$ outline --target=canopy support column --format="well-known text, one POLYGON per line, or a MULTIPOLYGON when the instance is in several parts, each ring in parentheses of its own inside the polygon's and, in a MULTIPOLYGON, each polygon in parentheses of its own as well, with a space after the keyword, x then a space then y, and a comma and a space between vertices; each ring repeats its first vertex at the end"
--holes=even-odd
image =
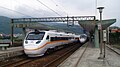
POLYGON ((95 28, 95 34, 94 39, 95 37, 94 41, 95 39, 94 43, 96 48, 99 48, 99 36, 98 32, 99 32, 97 25, 95 28))

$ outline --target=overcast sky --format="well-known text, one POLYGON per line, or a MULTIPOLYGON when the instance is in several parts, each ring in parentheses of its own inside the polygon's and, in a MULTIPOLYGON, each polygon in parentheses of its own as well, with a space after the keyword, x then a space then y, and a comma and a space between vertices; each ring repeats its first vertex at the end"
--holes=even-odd
POLYGON ((96 8, 96 7, 103 6, 106 8, 103 11, 103 19, 117 19, 117 22, 112 26, 118 26, 120 27, 120 0, 39 0, 39 1, 40 1, 47 6, 48 7, 46 7, 40 3, 38 1, 38 0, 4 0, 0 0, 0 16, 5 16, 13 18, 26 17, 40 17, 57 16, 85 16, 89 15, 96 16, 98 20, 99 18, 99 13, 97 9, 96 8), (54 12, 52 11, 53 9, 54 11, 54 12), (56 12, 58 13, 55 13, 56 12))

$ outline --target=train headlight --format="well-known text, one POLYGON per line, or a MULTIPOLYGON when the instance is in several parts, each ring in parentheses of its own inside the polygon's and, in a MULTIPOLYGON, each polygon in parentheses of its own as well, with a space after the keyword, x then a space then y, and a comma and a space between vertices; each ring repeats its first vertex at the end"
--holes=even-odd
POLYGON ((28 41, 25 41, 25 44, 28 44, 28 41))
POLYGON ((37 41, 36 44, 38 44, 42 41, 37 41))

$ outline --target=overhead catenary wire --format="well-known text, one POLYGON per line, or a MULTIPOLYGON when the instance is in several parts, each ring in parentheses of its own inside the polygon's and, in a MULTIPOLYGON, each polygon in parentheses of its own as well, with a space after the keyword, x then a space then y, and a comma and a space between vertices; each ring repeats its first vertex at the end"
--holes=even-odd
POLYGON ((61 15, 49 7, 40 1, 39 0, 35 0, 37 1, 41 4, 43 5, 52 11, 59 16, 62 17, 61 15))
MULTIPOLYGON (((34 10, 38 12, 40 12, 40 10, 38 10, 29 6, 25 4, 21 3, 22 4, 24 5, 25 8, 25 6, 34 10)), ((19 1, 15 0, 13 1, 15 1, 19 3, 19 1)))
POLYGON ((68 17, 68 14, 66 10, 65 11, 64 7, 59 4, 58 5, 55 1, 51 0, 53 3, 61 9, 62 9, 62 11, 66 14, 67 14, 68 17))
POLYGON ((22 13, 18 11, 13 10, 5 7, 0 6, 0 8, 6 9, 10 11, 16 12, 16 13, 29 17, 33 17, 22 13))

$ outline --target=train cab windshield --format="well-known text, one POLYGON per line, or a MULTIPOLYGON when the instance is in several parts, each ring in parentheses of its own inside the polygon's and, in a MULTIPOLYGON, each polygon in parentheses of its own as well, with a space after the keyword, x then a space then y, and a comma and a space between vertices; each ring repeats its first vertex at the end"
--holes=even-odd
POLYGON ((86 38, 88 36, 84 35, 81 35, 80 38, 86 38))
POLYGON ((38 33, 35 32, 31 32, 31 34, 30 32, 26 38, 26 40, 42 40, 45 34, 45 32, 36 32, 38 33))

